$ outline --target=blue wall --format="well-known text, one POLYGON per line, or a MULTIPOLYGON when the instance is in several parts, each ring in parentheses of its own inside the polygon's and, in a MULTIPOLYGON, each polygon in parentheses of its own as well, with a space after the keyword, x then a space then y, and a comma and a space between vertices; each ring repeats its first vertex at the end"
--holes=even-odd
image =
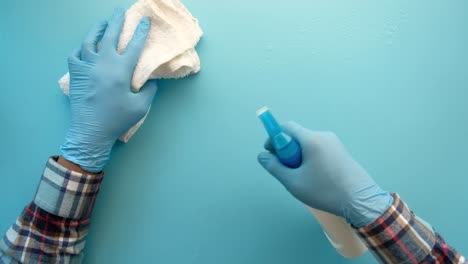
MULTIPOLYGON (((468 2, 463 0, 445 1, 289 1, 245 0, 229 1, 185 0, 185 4, 200 21, 205 35, 198 48, 203 64, 201 74, 179 81, 163 81, 148 121, 128 145, 116 147, 98 202, 86 254, 86 263, 376 263, 369 255, 354 261, 342 259, 327 242, 318 225, 303 207, 257 164, 256 158, 266 136, 255 116, 255 110, 267 103, 281 120, 293 119, 312 129, 335 131, 355 156, 385 189, 399 192, 416 213, 433 224, 451 244, 468 255, 466 220, 468 216, 468 197, 465 191, 468 186, 468 107, 466 103, 468 96, 468 2)), ((131 0, 102 0, 60 1, 6 0, 0 9, 0 110, 1 134, 0 232, 4 232, 31 199, 48 155, 56 154, 65 134, 69 117, 67 100, 61 93, 55 81, 67 71, 66 56, 78 45, 90 26, 100 19, 109 16, 115 6, 131 6, 131 0)))

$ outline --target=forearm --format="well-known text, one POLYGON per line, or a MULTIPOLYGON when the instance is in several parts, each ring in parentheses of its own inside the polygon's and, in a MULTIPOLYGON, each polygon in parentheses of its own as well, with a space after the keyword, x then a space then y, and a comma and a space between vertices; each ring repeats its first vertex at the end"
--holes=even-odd
POLYGON ((419 263, 423 264, 428 263, 443 263, 466 264, 466 259, 454 249, 447 245, 440 235, 435 232, 432 227, 415 216, 398 196, 394 194, 394 201, 392 205, 384 214, 373 223, 365 227, 357 229, 358 233, 371 251, 380 263, 419 263))
POLYGON ((54 157, 49 160, 44 171, 33 202, 26 207, 18 219, 10 228, 0 242, 0 263, 79 263, 82 259, 85 242, 88 232, 92 210, 97 197, 102 179, 102 174, 96 175, 90 175, 70 170, 74 165, 54 157))

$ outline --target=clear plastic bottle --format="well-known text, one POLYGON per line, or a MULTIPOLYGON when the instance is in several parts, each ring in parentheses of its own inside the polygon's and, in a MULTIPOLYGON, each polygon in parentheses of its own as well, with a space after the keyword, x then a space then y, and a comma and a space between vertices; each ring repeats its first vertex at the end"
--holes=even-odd
POLYGON ((341 217, 322 211, 307 207, 309 211, 313 214, 322 227, 326 236, 330 242, 341 255, 347 258, 356 258, 362 255, 367 251, 367 247, 363 243, 354 229, 341 217))

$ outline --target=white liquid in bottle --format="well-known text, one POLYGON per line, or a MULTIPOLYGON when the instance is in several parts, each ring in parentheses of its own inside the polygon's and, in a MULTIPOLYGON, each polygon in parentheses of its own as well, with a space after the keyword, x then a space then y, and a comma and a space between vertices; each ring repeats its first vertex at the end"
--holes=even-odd
POLYGON ((349 224, 342 218, 332 214, 311 208, 307 207, 309 211, 313 214, 322 227, 326 236, 330 242, 341 255, 347 258, 356 258, 362 255, 367 251, 367 247, 363 243, 357 234, 349 224))

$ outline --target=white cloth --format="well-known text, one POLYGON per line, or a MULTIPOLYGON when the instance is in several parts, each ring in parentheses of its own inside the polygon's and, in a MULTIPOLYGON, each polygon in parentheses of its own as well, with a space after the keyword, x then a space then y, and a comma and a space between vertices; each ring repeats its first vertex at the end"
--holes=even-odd
MULTIPOLYGON (((151 21, 151 27, 144 50, 135 70, 132 81, 132 89, 136 92, 150 79, 175 78, 179 78, 196 73, 200 70, 200 61, 195 48, 203 33, 196 20, 179 0, 138 0, 126 13, 126 20, 119 40, 118 51, 123 51, 131 39, 136 28, 139 22, 144 16, 148 16, 151 21)), ((121 136, 120 141, 127 142, 143 123, 146 117, 141 120, 125 134, 121 136)), ((68 95, 69 91, 70 77, 68 73, 59 80, 59 84, 64 93, 68 95)))

